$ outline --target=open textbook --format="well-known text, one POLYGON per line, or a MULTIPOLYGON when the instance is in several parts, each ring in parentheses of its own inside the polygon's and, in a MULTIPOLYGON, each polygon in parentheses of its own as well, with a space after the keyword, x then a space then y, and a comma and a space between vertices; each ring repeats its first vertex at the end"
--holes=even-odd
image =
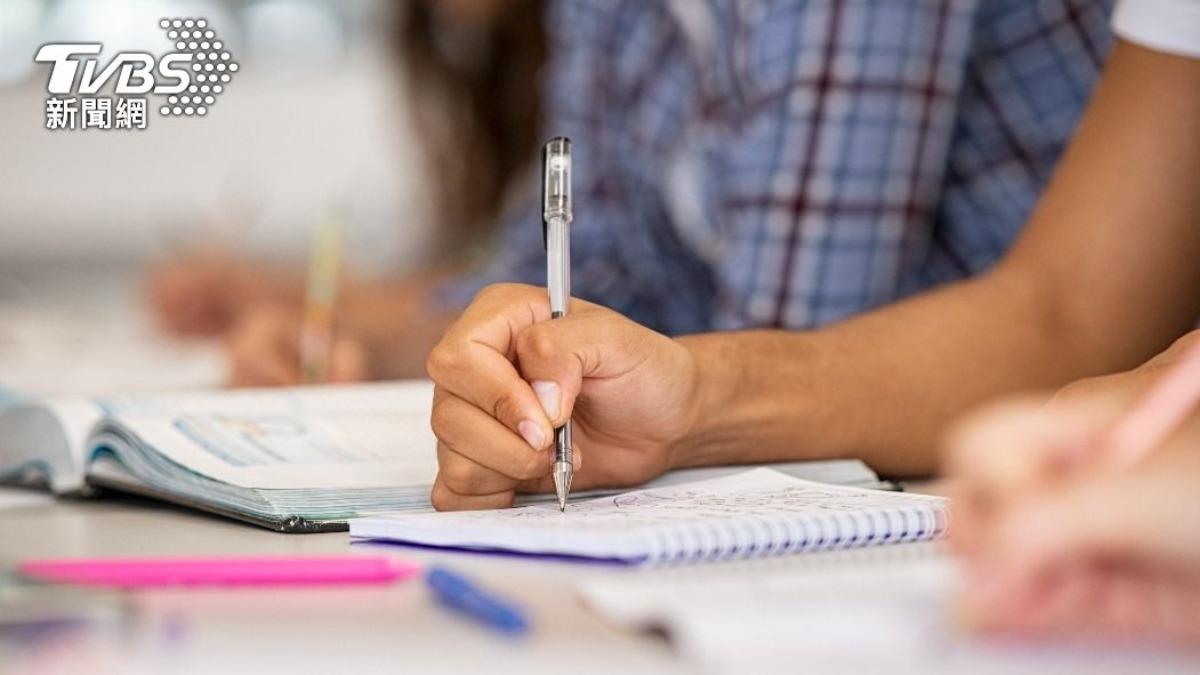
MULTIPOLYGON (((0 482, 46 483, 55 494, 86 496, 99 487, 132 492, 239 519, 288 533, 345 530, 348 518, 369 513, 430 509, 429 492, 436 473, 436 442, 428 424, 433 385, 425 380, 395 383, 112 397, 98 399, 60 398, 0 408, 0 482)), ((876 486, 878 479, 866 466, 853 460, 779 465, 782 470, 816 480, 842 484, 876 486)), ((662 485, 733 472, 734 467, 682 471, 662 477, 653 484, 662 485)))
POLYGON ((644 489, 573 503, 562 513, 556 504, 536 504, 508 510, 374 516, 351 521, 350 528, 353 537, 444 547, 578 557, 650 565, 701 562, 934 539, 944 533, 947 522, 946 501, 942 498, 814 483, 764 467, 712 479, 644 489))
POLYGON ((428 423, 432 387, 427 381, 387 384, 112 397, 94 400, 62 398, 14 406, 0 411, 0 477, 10 482, 45 481, 55 494, 86 495, 101 486, 150 496, 249 521, 281 531, 297 532, 345 529, 346 516, 376 510, 428 507, 428 490, 436 471, 435 441, 428 423))

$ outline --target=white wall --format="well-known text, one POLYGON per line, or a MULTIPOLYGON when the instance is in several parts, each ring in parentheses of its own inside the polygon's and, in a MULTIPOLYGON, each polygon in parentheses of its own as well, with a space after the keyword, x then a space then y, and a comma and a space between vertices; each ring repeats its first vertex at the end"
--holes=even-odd
POLYGON ((428 233, 415 162, 416 155, 387 45, 364 39, 349 45, 347 57, 334 69, 286 69, 266 58, 244 58, 239 73, 205 118, 168 119, 152 113, 148 131, 49 131, 45 129, 45 66, 18 86, 0 89, 0 267, 50 260, 140 261, 196 239, 229 239, 252 251, 303 258, 312 221, 336 202, 350 202, 349 254, 357 265, 393 271, 421 258, 428 233))

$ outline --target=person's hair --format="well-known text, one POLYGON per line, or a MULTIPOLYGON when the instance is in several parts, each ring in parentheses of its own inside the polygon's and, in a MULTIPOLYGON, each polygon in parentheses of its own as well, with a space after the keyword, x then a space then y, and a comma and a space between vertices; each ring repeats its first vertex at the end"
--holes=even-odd
POLYGON ((507 0, 489 27, 473 31, 445 25, 432 2, 409 0, 401 11, 398 43, 422 151, 435 178, 432 182, 438 225, 444 228, 442 241, 478 243, 490 235, 512 185, 522 177, 537 153, 541 109, 537 78, 546 58, 546 41, 542 21, 542 0, 507 0))

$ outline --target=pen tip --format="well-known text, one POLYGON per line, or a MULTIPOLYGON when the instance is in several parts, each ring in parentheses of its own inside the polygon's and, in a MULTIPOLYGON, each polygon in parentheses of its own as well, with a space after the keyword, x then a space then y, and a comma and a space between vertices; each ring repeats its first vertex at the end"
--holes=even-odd
POLYGON ((554 475, 554 481, 556 494, 560 508, 560 512, 565 512, 565 508, 570 488, 571 477, 569 473, 570 464, 563 465, 560 461, 556 467, 554 475))

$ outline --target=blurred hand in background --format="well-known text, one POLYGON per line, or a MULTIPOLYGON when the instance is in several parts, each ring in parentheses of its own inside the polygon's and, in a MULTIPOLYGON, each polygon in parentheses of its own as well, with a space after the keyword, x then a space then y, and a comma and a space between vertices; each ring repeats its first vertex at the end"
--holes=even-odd
POLYGON ((304 296, 303 276, 300 269, 266 263, 245 261, 230 254, 217 251, 198 251, 156 264, 148 274, 147 292, 151 310, 158 324, 169 333, 180 335, 220 335, 230 330, 246 308, 265 303, 290 307, 299 312, 304 296))
POLYGON ((1046 405, 1030 400, 998 404, 969 418, 949 436, 947 466, 957 494, 951 542, 967 563, 968 577, 965 607, 969 620, 985 631, 1054 637, 1075 637, 1200 644, 1200 424, 1199 414, 1152 456, 1127 470, 1111 469, 1091 453, 1096 438, 1115 423, 1158 372, 1172 362, 1195 333, 1139 369, 1066 387, 1046 405))
MULTIPOLYGON (((412 276, 371 282, 343 280, 336 309, 338 353, 330 365, 337 381, 423 376, 426 355, 461 306, 438 308, 430 284, 446 278, 446 268, 463 266, 471 252, 488 250, 511 191, 527 188, 524 178, 537 156, 541 103, 536 82, 547 57, 540 0, 430 0, 396 4, 392 41, 407 90, 417 148, 439 179, 426 187, 437 214, 437 235, 412 276), (473 148, 469 161, 464 161, 463 146, 473 148)), ((152 270, 149 294, 153 311, 163 328, 175 334, 224 335, 229 348, 231 379, 237 385, 285 385, 299 382, 299 333, 306 292, 303 262, 289 269, 220 253, 206 252, 177 258, 152 270)), ((345 269, 357 269, 351 260, 345 269)))
MULTIPOLYGON (((424 377, 426 357, 457 313, 444 309, 432 298, 433 288, 455 271, 447 269, 416 274, 397 282, 344 282, 337 305, 334 340, 329 363, 329 381, 340 382, 424 377)), ((229 359, 230 383, 234 386, 286 386, 302 383, 300 344, 304 309, 303 302, 276 303, 267 301, 243 307, 228 330, 226 342, 229 359)))
MULTIPOLYGON (((230 332, 227 341, 230 364, 230 385, 240 387, 263 387, 297 385, 303 382, 301 363, 301 313, 292 307, 264 304, 252 308, 245 313, 230 332)), ((340 337, 335 340, 331 348, 328 371, 329 382, 354 382, 369 379, 367 350, 363 343, 353 338, 340 337)))

